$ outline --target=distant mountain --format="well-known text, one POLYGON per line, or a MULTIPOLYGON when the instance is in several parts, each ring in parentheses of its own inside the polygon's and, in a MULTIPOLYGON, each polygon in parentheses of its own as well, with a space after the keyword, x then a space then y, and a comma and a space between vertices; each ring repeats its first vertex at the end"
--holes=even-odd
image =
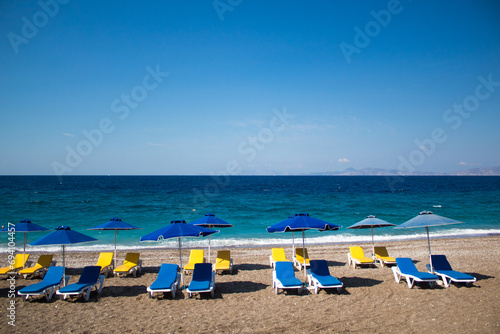
POLYGON ((475 176, 500 176, 500 167, 491 167, 487 168, 477 168, 471 169, 450 173, 437 173, 417 171, 411 173, 400 171, 402 170, 390 169, 391 170, 376 168, 366 168, 360 169, 348 168, 343 171, 331 172, 327 172, 311 173, 311 175, 325 175, 366 176, 382 176, 399 175, 403 176, 442 175, 452 175, 475 176))

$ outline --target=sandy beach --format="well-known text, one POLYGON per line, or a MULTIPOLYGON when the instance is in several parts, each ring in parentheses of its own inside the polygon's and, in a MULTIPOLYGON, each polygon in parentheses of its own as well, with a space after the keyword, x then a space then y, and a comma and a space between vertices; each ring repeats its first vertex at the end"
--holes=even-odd
MULTIPOLYGON (((88 303, 81 299, 63 300, 56 295, 49 303, 43 298, 26 303, 20 296, 15 298, 15 327, 9 326, 6 312, 11 300, 8 296, 9 284, 5 279, 0 281, 1 308, 0 333, 42 332, 51 333, 97 333, 120 332, 169 333, 227 332, 274 333, 352 332, 365 333, 409 333, 426 332, 457 333, 500 333, 500 236, 432 240, 432 254, 445 254, 455 270, 471 274, 478 279, 470 288, 463 285, 409 288, 404 281, 397 285, 389 268, 362 268, 354 270, 346 265, 348 245, 308 246, 310 259, 327 259, 331 274, 343 282, 345 288, 342 293, 321 290, 317 295, 308 291, 301 295, 294 292, 287 292, 276 295, 271 285, 272 272, 269 263, 270 248, 230 249, 235 265, 235 274, 216 275, 215 297, 201 295, 187 300, 187 292, 178 293, 174 300, 169 296, 150 299, 145 289, 155 280, 161 263, 178 263, 178 253, 174 250, 142 251, 143 274, 138 277, 106 278, 101 296, 93 292, 88 303)), ((424 271, 427 261, 427 244, 425 240, 385 243, 391 256, 411 257, 419 270, 424 271)), ((76 282, 84 265, 95 265, 98 253, 71 253, 67 254, 68 274, 72 275, 70 283, 76 282)), ((17 279, 16 290, 40 280, 17 279)), ((190 250, 183 250, 183 256, 186 261, 190 250)), ((61 254, 55 254, 55 259, 61 264, 61 254)), ((122 262, 125 254, 119 251, 118 258, 122 262)), ((189 283, 191 276, 185 276, 185 283, 189 283)), ((303 278, 302 274, 296 271, 296 277, 303 278)), ((363 244, 364 249, 369 250, 369 244, 363 244)), ((287 256, 292 252, 288 247, 287 256)))

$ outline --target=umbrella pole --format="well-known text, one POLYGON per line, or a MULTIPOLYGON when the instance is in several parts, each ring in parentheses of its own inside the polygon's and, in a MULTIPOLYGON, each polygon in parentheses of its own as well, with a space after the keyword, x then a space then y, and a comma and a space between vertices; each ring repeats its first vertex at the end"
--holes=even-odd
POLYGON ((295 255, 295 251, 294 238, 294 233, 292 230, 292 260, 294 255, 295 255))
POLYGON ((178 247, 179 251, 180 267, 182 282, 182 284, 181 291, 184 287, 184 279, 182 263, 181 248, 181 239, 182 238, 178 237, 178 247))
POLYGON ((63 264, 63 287, 67 286, 66 285, 66 278, 65 269, 66 271, 65 262, 65 246, 63 243, 62 248, 63 264))
POLYGON ((116 263, 117 249, 117 242, 116 244, 117 236, 117 231, 115 228, 115 238, 114 242, 115 240, 114 255, 114 265, 113 269, 117 268, 116 267, 116 263))
POLYGON ((22 233, 24 234, 24 238, 23 251, 23 269, 25 268, 25 264, 26 260, 25 255, 26 237, 26 232, 22 233))
POLYGON ((375 258, 374 243, 374 237, 373 230, 373 226, 371 227, 372 239, 372 258, 375 258))
POLYGON ((430 243, 429 230, 427 226, 426 227, 427 236, 428 242, 429 258, 430 263, 431 273, 433 273, 433 270, 431 256, 431 248, 430 243))
POLYGON ((211 263, 211 241, 210 237, 211 237, 209 234, 209 239, 208 254, 208 262, 211 263))
POLYGON ((305 232, 306 231, 302 230, 303 248, 303 258, 304 272, 305 284, 307 280, 306 260, 305 255, 306 250, 305 249, 305 232))

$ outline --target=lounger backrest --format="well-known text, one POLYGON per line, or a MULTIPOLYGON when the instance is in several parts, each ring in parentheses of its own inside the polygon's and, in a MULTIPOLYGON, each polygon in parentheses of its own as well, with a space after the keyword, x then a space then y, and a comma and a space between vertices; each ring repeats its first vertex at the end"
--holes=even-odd
MULTIPOLYGON (((299 260, 299 262, 303 262, 304 258, 303 248, 296 248, 296 250, 295 251, 297 260, 299 260)), ((305 258, 308 259, 309 259, 308 253, 306 248, 305 250, 305 258)))
POLYGON ((212 264, 210 263, 196 263, 194 267, 194 269, 192 279, 194 281, 211 281, 212 277, 212 264))
POLYGON ((365 256, 363 250, 360 246, 351 246, 350 249, 350 253, 353 258, 364 258, 365 256))
POLYGON ((418 273, 418 271, 411 258, 396 258, 396 262, 399 269, 402 273, 407 274, 418 273))
POLYGON ((228 250, 220 250, 222 251, 218 251, 217 256, 216 263, 229 262, 230 260, 230 251, 228 250))
POLYGON ((40 256, 37 261, 37 264, 41 266, 42 268, 49 267, 52 261, 53 257, 52 253, 47 255, 40 255, 40 256))
POLYGON ((92 284, 96 283, 99 278, 101 267, 97 266, 88 266, 84 267, 78 283, 92 284))
POLYGON ((124 265, 130 264, 137 265, 138 265, 140 257, 140 253, 127 253, 124 261, 124 265))
POLYGON ((328 267, 327 262, 326 260, 311 260, 310 263, 310 269, 313 274, 320 276, 328 276, 330 275, 328 267))
POLYGON ((56 285, 60 283, 63 277, 64 273, 64 267, 52 266, 54 267, 49 267, 49 268, 42 281, 42 282, 47 284, 48 285, 56 285))
POLYGON ((432 267, 436 270, 453 270, 447 259, 445 255, 431 255, 431 259, 432 267))
POLYGON ((374 248, 375 254, 376 256, 383 257, 389 257, 386 247, 382 247, 382 246, 380 247, 376 247, 374 248))
POLYGON ((292 262, 288 262, 280 261, 281 262, 276 262, 275 271, 276 269, 276 275, 277 279, 281 281, 283 280, 287 280, 291 278, 295 278, 294 270, 292 262))
POLYGON ((98 266, 102 269, 106 267, 111 265, 113 260, 113 256, 114 256, 113 252, 102 252, 104 253, 100 253, 96 266, 98 266))
POLYGON ((272 257, 274 261, 288 261, 286 258, 286 256, 284 248, 272 248, 272 257))
POLYGON ((189 260, 190 263, 200 263, 204 262, 204 250, 200 249, 193 249, 192 251, 191 249, 189 260))
POLYGON ((175 264, 169 264, 165 263, 161 265, 158 275, 157 279, 162 281, 165 282, 174 282, 176 279, 179 266, 175 264))
POLYGON ((29 254, 21 254, 17 254, 15 257, 14 262, 15 260, 14 267, 15 268, 22 268, 24 264, 28 260, 29 256, 29 254), (24 255, 24 262, 23 259, 23 255, 24 255))

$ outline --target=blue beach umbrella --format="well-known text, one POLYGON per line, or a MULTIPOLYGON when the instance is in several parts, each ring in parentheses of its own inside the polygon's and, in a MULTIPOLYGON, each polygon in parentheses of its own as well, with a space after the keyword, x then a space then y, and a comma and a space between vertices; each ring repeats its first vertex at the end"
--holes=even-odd
MULTIPOLYGON (((69 227, 65 226, 59 226, 52 232, 40 238, 29 244, 31 246, 54 245, 62 245, 63 267, 65 268, 65 246, 67 245, 86 242, 97 241, 97 239, 91 237, 81 233, 73 230, 69 227)), ((64 271, 64 279, 63 284, 64 286, 66 281, 65 276, 65 269, 64 271)))
MULTIPOLYGON (((266 228, 269 233, 281 232, 295 232, 300 231, 302 232, 304 268, 306 264, 305 262, 306 258, 305 253, 305 231, 313 229, 313 230, 326 231, 330 230, 332 231, 337 230, 343 226, 334 224, 315 218, 311 217, 308 213, 300 213, 294 215, 283 221, 274 225, 266 228)), ((304 270, 306 276, 308 271, 304 270)))
POLYGON ((15 224, 12 226, 9 224, 8 226, 1 229, 0 232, 13 232, 15 233, 22 232, 24 236, 23 240, 23 267, 24 269, 25 257, 26 235, 27 233, 34 232, 38 232, 49 231, 49 229, 33 223, 28 219, 24 219, 19 222, 20 223, 15 224))
POLYGON ((116 243, 117 238, 118 230, 129 230, 142 229, 122 221, 119 217, 114 217, 109 221, 92 228, 88 229, 89 230, 114 230, 115 232, 115 236, 114 243, 115 241, 114 250, 114 268, 116 268, 116 249, 117 241, 116 243))
MULTIPOLYGON (((437 215, 430 211, 421 211, 419 215, 409 220, 402 224, 394 228, 398 229, 411 228, 417 228, 424 227, 426 228, 428 243, 429 257, 431 260, 431 250, 429 234, 429 227, 441 226, 448 225, 457 224, 461 224, 465 222, 463 222, 444 217, 437 215)), ((432 261, 430 261, 431 267, 431 273, 433 270, 432 265, 432 261)))
POLYGON ((140 241, 158 241, 166 239, 174 238, 178 238, 178 242, 180 265, 182 271, 182 262, 181 251, 182 247, 181 240, 182 237, 193 237, 206 236, 214 233, 218 233, 218 230, 213 230, 191 224, 187 224, 184 220, 177 220, 175 221, 171 221, 171 224, 164 227, 146 235, 140 238, 140 241))
MULTIPOLYGON (((207 228, 222 228, 233 227, 233 225, 215 216, 216 215, 212 213, 208 213, 203 217, 195 220, 191 222, 190 223, 190 224, 207 228)), ((209 257, 209 261, 210 263, 210 258, 211 238, 209 234, 209 245, 208 249, 209 257)))
POLYGON ((370 228, 371 229, 372 241, 372 247, 373 245, 372 253, 373 251, 372 255, 373 257, 375 253, 374 250, 374 238, 373 229, 383 227, 396 226, 396 225, 380 219, 373 215, 369 215, 364 219, 359 222, 352 225, 347 228, 350 229, 366 229, 370 228))

